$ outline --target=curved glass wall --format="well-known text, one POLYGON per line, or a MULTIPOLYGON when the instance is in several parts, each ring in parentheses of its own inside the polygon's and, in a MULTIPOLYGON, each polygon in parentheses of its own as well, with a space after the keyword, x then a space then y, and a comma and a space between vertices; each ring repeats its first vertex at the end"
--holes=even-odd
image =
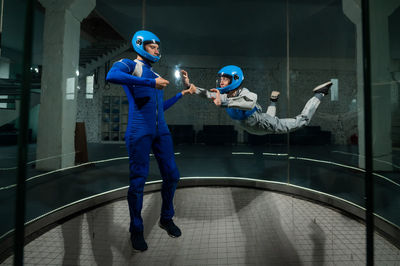
MULTIPOLYGON (((0 34, 1 38, 0 59, 0 166, 0 215, 2 218, 0 221, 0 239, 7 233, 15 229, 16 189, 18 166, 18 137, 21 131, 20 127, 21 89, 24 55, 25 14, 27 6, 25 1, 9 1, 5 3, 1 0, 0 7, 0 34), (18 18, 16 14, 22 14, 18 18)), ((31 71, 33 79, 30 85, 31 90, 30 95, 33 101, 37 100, 40 90, 40 81, 33 67, 31 71)), ((33 145, 29 144, 27 149, 28 161, 34 159, 34 154, 35 150, 33 145)), ((28 136, 29 143, 33 143, 36 133, 29 129, 28 136)))
POLYGON ((318 5, 292 2, 289 7, 289 72, 287 77, 289 86, 289 116, 294 116, 301 111, 302 107, 310 96, 312 89, 317 85, 330 80, 333 84, 329 94, 323 99, 310 124, 302 131, 293 132, 289 137, 289 182, 293 184, 333 195, 363 206, 364 190, 364 174, 359 167, 357 157, 359 144, 358 137, 363 128, 359 120, 363 110, 359 105, 362 95, 357 93, 358 89, 363 90, 358 77, 362 77, 362 72, 357 68, 363 58, 357 58, 357 40, 361 37, 357 35, 356 20, 360 18, 361 10, 354 9, 341 1, 330 1, 318 5))
MULTIPOLYGON (((400 206, 399 194, 400 190, 399 143, 399 123, 400 119, 399 104, 400 72, 400 60, 399 49, 400 45, 399 32, 397 25, 400 21, 400 2, 396 1, 382 2, 374 0, 370 2, 370 13, 371 67, 372 127, 373 179, 374 199, 374 212, 378 215, 399 226, 400 224, 400 215, 397 213, 400 206)), ((384 256, 375 244, 375 262, 384 256)))
MULTIPOLYGON (((189 8, 176 1, 166 6, 160 5, 155 1, 148 1, 146 12, 146 28, 162 33, 164 55, 160 63, 154 67, 160 74, 170 80, 172 84, 165 92, 166 98, 171 97, 183 88, 181 80, 173 75, 177 68, 187 70, 191 82, 200 88, 211 89, 216 87, 217 72, 225 65, 239 65, 245 74, 242 86, 257 94, 259 107, 266 113, 271 92, 276 90, 281 92, 278 108, 278 116, 287 117, 287 41, 286 36, 288 12, 286 2, 278 3, 274 1, 258 1, 252 4, 244 4, 240 2, 234 2, 228 5, 224 3, 206 1, 189 8), (171 18, 167 20, 157 15, 162 10, 166 10, 171 18)), ((267 135, 262 136, 250 134, 239 126, 238 120, 233 120, 227 113, 226 108, 218 108, 211 100, 195 95, 188 95, 164 114, 174 136, 176 158, 182 177, 225 177, 248 178, 281 182, 287 182, 288 162, 287 136, 283 134, 267 135), (189 137, 192 130, 194 142, 189 137), (186 139, 181 134, 189 134, 186 139)), ((154 175, 158 175, 158 169, 154 168, 154 175)))
MULTIPOLYGON (((32 68, 33 82, 31 90, 30 143, 28 148, 27 205, 26 220, 30 221, 54 210, 94 195, 127 186, 129 182, 128 158, 124 140, 128 116, 128 103, 122 87, 105 81, 106 74, 114 62, 122 58, 136 59, 129 42, 133 33, 142 28, 155 32, 162 41, 162 58, 154 67, 155 71, 171 83, 165 90, 165 100, 184 89, 181 78, 175 75, 176 70, 184 69, 188 72, 191 82, 202 88, 210 89, 216 86, 217 71, 226 65, 239 65, 244 71, 244 87, 257 94, 259 106, 266 112, 272 91, 280 91, 276 115, 280 118, 291 118, 300 114, 309 99, 313 98, 313 88, 329 80, 333 83, 330 93, 323 98, 308 126, 286 134, 269 133, 261 136, 249 133, 230 117, 225 109, 197 95, 186 95, 164 113, 173 138, 175 157, 181 177, 225 177, 254 179, 299 187, 334 196, 364 208, 365 156, 361 15, 361 7, 352 1, 329 0, 323 1, 232 1, 228 4, 209 1, 188 5, 180 1, 163 2, 154 0, 112 3, 104 0, 97 0, 96 6, 82 2, 78 12, 67 7, 57 8, 36 3, 32 68)), ((388 14, 386 6, 387 23, 382 24, 379 10, 371 15, 371 34, 381 34, 371 44, 373 65, 372 74, 373 104, 374 166, 376 214, 398 226, 400 217, 397 213, 399 189, 398 135, 399 115, 399 48, 398 29, 399 7, 394 5, 388 14)), ((15 110, 15 117, 0 124, 5 131, 1 136, 1 211, 3 216, 0 235, 4 236, 13 229, 16 162, 16 143, 8 140, 18 115, 15 110)), ((15 31, 13 19, 19 13, 17 5, 8 1, 4 9, 2 43, 2 66, 8 62, 9 77, 2 79, 4 92, 18 83, 19 51, 15 43, 7 43, 22 30, 15 31), (14 35, 5 34, 13 29, 14 35)), ((156 159, 150 153, 150 169, 147 181, 161 181, 156 159)), ((12 107, 11 98, 1 98, 1 117, 12 107)), ((293 208, 293 220, 299 215, 293 208)))

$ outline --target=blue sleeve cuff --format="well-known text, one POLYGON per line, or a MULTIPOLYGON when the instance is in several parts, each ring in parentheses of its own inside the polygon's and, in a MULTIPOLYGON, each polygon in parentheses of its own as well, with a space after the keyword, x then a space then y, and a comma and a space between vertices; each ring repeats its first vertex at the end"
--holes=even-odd
POLYGON ((155 79, 150 79, 149 86, 149 87, 156 88, 156 83, 155 79))

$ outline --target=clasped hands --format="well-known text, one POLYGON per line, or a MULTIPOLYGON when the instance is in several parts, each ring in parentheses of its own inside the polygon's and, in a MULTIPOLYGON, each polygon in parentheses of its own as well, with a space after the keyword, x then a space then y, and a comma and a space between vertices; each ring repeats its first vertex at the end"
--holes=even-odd
MULTIPOLYGON (((182 95, 189 94, 194 94, 196 91, 196 87, 192 84, 189 83, 189 81, 188 76, 186 71, 182 70, 181 72, 183 77, 183 81, 185 85, 186 89, 182 91, 182 95), (185 73, 185 76, 182 74, 185 73)), ((155 79, 156 83, 155 88, 160 90, 164 89, 168 84, 169 86, 169 81, 161 77, 159 77, 155 79)))
MULTIPOLYGON (((192 94, 196 92, 196 87, 193 85, 195 84, 191 84, 189 79, 188 74, 185 70, 181 70, 182 79, 185 87, 188 88, 190 94, 192 94)), ((215 93, 215 97, 211 97, 211 98, 215 105, 219 106, 221 105, 221 101, 220 92, 218 89, 210 89, 210 91, 215 93)))
MULTIPOLYGON (((181 70, 182 80, 184 85, 186 89, 182 91, 182 95, 189 94, 195 94, 197 89, 195 85, 190 83, 190 78, 189 80, 188 74, 185 70, 181 70)), ((159 77, 155 79, 156 83, 156 89, 160 89, 160 90, 164 89, 168 84, 169 86, 169 81, 161 77, 159 77)), ((210 91, 215 93, 215 96, 212 96, 211 98, 215 105, 219 106, 221 105, 221 101, 220 92, 218 89, 211 89, 210 91)))

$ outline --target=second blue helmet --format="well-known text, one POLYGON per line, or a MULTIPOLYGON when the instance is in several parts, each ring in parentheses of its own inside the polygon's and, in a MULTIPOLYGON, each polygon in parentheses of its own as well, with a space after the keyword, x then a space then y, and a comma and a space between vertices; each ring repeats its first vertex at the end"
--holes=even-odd
POLYGON ((225 66, 219 70, 218 75, 217 86, 216 86, 218 90, 222 93, 226 93, 230 91, 234 90, 239 87, 242 83, 244 79, 244 75, 243 72, 240 67, 233 65, 227 65, 229 66, 225 66), (218 81, 221 77, 226 77, 230 79, 230 83, 229 85, 222 88, 220 86, 220 82, 218 81))
POLYGON ((132 43, 133 47, 136 52, 136 53, 145 58, 151 62, 154 63, 160 60, 161 55, 157 56, 154 56, 149 53, 145 50, 144 46, 149 43, 154 43, 160 45, 160 39, 153 33, 149 31, 143 30, 139 31, 137 31, 134 35, 132 39, 132 43))

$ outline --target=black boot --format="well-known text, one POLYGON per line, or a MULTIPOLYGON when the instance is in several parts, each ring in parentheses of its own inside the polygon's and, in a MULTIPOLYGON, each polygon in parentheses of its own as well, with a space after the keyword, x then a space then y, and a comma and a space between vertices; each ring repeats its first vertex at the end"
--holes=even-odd
POLYGON ((139 251, 144 251, 148 249, 147 243, 145 242, 143 232, 132 232, 130 237, 133 249, 139 251))
POLYGON ((330 81, 328 82, 327 82, 318 86, 315 88, 313 90, 314 93, 322 93, 324 95, 328 95, 330 87, 332 86, 332 82, 330 81))
POLYGON ((159 224, 159 226, 163 229, 167 231, 168 235, 169 235, 172 237, 178 237, 182 235, 181 231, 174 223, 172 219, 160 219, 159 224))

